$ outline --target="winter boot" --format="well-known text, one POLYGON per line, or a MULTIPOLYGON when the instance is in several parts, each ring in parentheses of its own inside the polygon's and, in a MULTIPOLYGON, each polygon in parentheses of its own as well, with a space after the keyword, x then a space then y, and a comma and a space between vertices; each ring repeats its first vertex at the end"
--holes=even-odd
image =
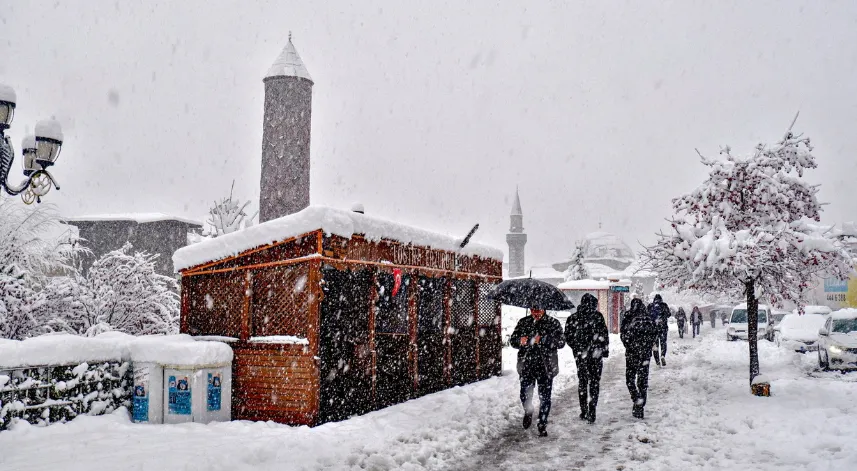
POLYGON ((591 424, 595 423, 596 417, 596 413, 595 408, 590 408, 590 410, 586 417, 587 422, 591 424))
POLYGON ((666 366, 665 357, 666 356, 662 356, 661 359, 661 366, 666 366))
POLYGON ((524 429, 529 429, 532 423, 533 413, 531 412, 525 412, 525 414, 523 418, 523 422, 522 424, 524 429))
POLYGON ((642 418, 642 413, 643 409, 642 406, 641 406, 634 404, 632 410, 632 416, 635 418, 642 418))
POLYGON ((547 437, 546 425, 540 424, 538 426, 538 435, 541 437, 547 437))

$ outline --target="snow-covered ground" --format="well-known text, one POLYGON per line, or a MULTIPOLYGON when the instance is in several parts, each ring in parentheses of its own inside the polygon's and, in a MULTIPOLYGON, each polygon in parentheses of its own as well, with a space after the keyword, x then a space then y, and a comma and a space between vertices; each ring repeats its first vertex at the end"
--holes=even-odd
POLYGON ((765 470, 852 469, 857 461, 857 407, 857 376, 814 372, 814 359, 779 349, 769 342, 760 342, 761 367, 772 383, 772 398, 755 398, 748 393, 746 342, 726 342, 722 329, 703 328, 703 338, 678 340, 673 333, 667 368, 652 370, 650 400, 645 422, 630 418, 630 401, 624 385, 624 362, 618 338, 612 337, 611 356, 607 363, 598 422, 592 427, 576 419, 576 378, 569 348, 561 350, 562 371, 555 383, 555 408, 547 439, 536 438, 534 430, 518 431, 521 416, 513 349, 504 350, 504 376, 468 386, 444 391, 346 421, 312 428, 248 422, 172 425, 138 425, 130 423, 125 412, 101 417, 81 417, 70 423, 41 428, 23 424, 0 434, 0 468, 4 470, 151 470, 170 470, 411 469, 459 469, 475 462, 485 448, 506 436, 523 436, 526 441, 508 441, 510 465, 520 464, 521 459, 540 465, 533 469, 681 469, 761 469, 765 470), (578 456, 586 461, 563 461, 556 457, 578 456))

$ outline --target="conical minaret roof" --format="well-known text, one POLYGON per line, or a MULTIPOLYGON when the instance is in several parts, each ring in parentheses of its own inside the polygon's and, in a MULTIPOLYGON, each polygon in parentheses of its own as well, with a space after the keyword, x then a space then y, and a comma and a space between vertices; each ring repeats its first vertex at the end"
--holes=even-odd
POLYGON ((519 195, 517 187, 516 189, 515 198, 513 204, 512 210, 511 212, 511 216, 523 216, 522 211, 519 195))
POLYGON ((289 33, 288 43, 266 73, 266 78, 281 76, 292 77, 298 77, 313 81, 306 67, 301 59, 292 42, 291 37, 291 33, 289 33))

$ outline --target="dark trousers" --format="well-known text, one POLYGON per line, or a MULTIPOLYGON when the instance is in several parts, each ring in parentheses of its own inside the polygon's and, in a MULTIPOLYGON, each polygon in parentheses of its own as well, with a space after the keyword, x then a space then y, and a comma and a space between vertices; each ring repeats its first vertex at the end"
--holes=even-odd
POLYGON ((602 373, 603 365, 602 359, 575 357, 577 368, 577 375, 579 380, 578 389, 581 413, 585 415, 594 415, 597 405, 600 389, 600 381, 602 373))
POLYGON ((654 349, 657 349, 661 357, 666 357, 667 347, 668 328, 662 328, 658 334, 654 345, 654 349))
POLYGON ((677 321, 677 325, 679 337, 682 338, 683 338, 684 332, 685 321, 677 321))
POLYGON ((648 385, 649 374, 650 358, 647 352, 638 352, 626 351, 626 383, 632 399, 636 405, 644 406, 646 402, 648 385))
POLYGON ((695 336, 699 334, 701 325, 701 323, 695 323, 692 325, 693 329, 693 336, 695 339, 695 336))
POLYGON ((530 374, 525 374, 520 377, 521 385, 520 396, 523 407, 527 413, 532 414, 534 410, 532 403, 534 389, 537 383, 540 403, 538 418, 538 425, 541 429, 546 426, 551 407, 551 398, 553 377, 547 374, 543 374, 538 376, 530 374))

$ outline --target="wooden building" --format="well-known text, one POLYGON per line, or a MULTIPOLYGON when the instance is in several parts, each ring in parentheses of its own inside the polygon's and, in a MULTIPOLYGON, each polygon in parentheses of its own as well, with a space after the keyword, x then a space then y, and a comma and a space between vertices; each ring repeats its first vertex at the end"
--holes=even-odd
POLYGON ((365 413, 429 393, 501 374, 500 307, 486 296, 501 279, 502 252, 474 244, 460 250, 458 240, 347 211, 311 206, 304 211, 178 250, 173 259, 182 276, 181 332, 197 336, 226 336, 235 353, 233 365, 233 418, 314 425, 365 413))

